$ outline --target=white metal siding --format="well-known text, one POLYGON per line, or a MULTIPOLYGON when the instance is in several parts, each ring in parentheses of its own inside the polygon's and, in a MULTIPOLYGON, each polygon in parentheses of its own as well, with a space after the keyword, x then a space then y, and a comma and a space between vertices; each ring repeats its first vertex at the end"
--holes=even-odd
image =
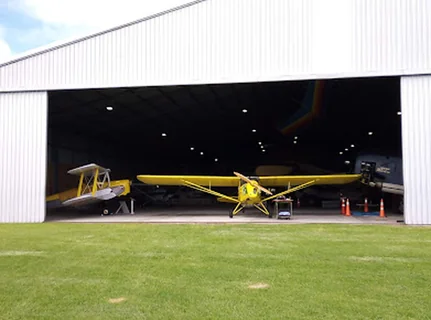
POLYGON ((431 209, 429 205, 429 200, 431 197, 431 104, 431 76, 416 76, 412 77, 402 77, 401 82, 402 126, 403 160, 404 192, 404 200, 405 222, 408 224, 431 224, 431 209))
POLYGON ((431 50, 431 0, 349 0, 348 2, 354 1, 353 13, 351 22, 355 32, 350 35, 353 42, 352 48, 354 72, 396 74, 400 75, 407 74, 416 74, 431 73, 431 61, 429 57, 431 50))
POLYGON ((26 93, 0 93, 0 222, 43 222, 45 217, 46 156, 47 148, 47 92, 30 92, 26 93))
POLYGON ((160 16, 105 33, 22 60, 0 67, 0 91, 27 90, 45 90, 67 88, 133 86, 261 81, 272 80, 303 79, 381 75, 399 75, 431 72, 431 37, 431 1, 426 0, 207 0, 160 16))

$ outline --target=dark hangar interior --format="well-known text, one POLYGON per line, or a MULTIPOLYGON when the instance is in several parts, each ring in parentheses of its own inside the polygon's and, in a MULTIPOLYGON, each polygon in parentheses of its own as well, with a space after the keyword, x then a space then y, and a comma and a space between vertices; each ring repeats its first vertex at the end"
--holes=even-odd
POLYGON ((306 163, 331 172, 350 172, 356 156, 361 152, 372 150, 396 155, 401 153, 400 85, 398 76, 384 78, 324 79, 313 81, 293 81, 250 83, 190 85, 53 91, 49 93, 48 138, 48 192, 56 192, 63 188, 76 186, 75 177, 68 178, 66 172, 70 168, 92 162, 111 168, 113 179, 135 178, 139 174, 216 174, 231 175, 234 170, 252 176, 257 166, 266 164, 275 165, 306 163))

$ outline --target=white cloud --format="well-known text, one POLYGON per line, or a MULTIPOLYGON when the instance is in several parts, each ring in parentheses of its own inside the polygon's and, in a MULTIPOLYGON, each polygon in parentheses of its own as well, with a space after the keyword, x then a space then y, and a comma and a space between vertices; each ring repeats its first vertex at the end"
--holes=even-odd
POLYGON ((85 28, 89 30, 98 30, 104 28, 108 28, 157 13, 191 1, 184 0, 161 0, 157 1, 151 0, 131 0, 113 1, 91 0, 16 0, 16 8, 22 12, 48 25, 54 26, 58 28, 85 28))
MULTIPOLYGON (((9 45, 2 36, 0 25, 0 61, 8 58, 11 54, 11 49, 16 47, 32 49, 47 45, 51 43, 85 35, 113 27, 139 19, 191 2, 193 0, 129 0, 113 1, 91 0, 0 0, 0 8, 7 8, 11 13, 24 15, 36 21, 36 27, 34 21, 31 28, 20 27, 16 25, 8 30, 9 38, 14 40, 9 45)), ((21 53, 18 48, 16 53, 21 53)))
POLYGON ((11 59, 12 54, 11 50, 7 42, 2 39, 0 39, 0 63, 9 59, 10 57, 11 59))
POLYGON ((4 39, 4 30, 2 26, 0 26, 0 63, 4 61, 9 59, 12 55, 12 52, 10 47, 6 41, 4 39))

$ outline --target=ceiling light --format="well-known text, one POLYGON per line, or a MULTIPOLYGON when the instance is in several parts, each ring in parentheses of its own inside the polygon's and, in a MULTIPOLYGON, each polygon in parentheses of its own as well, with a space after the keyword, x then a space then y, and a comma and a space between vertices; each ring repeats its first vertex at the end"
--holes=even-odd
POLYGON ((373 135, 373 132, 368 132, 369 135, 373 135))
POLYGON ((201 152, 200 151, 200 155, 203 155, 205 153, 201 152))
POLYGON ((339 152, 340 155, 344 154, 342 153, 344 152, 339 152))
POLYGON ((297 141, 292 142, 295 144, 297 144, 297 141))
POLYGON ((348 148, 345 148, 345 151, 348 151, 348 148))
POLYGON ((265 152, 265 149, 262 149, 262 152, 265 152))
POLYGON ((259 145, 262 145, 262 142, 258 142, 259 145))
POLYGON ((216 157, 215 162, 218 162, 218 159, 216 157))
POLYGON ((106 110, 111 111, 113 110, 113 107, 112 106, 108 106, 107 105, 106 110))
POLYGON ((165 137, 168 135, 166 133, 162 133, 162 136, 165 137))
POLYGON ((299 138, 297 137, 296 135, 294 138, 295 140, 299 138))
POLYGON ((397 115, 401 115, 402 114, 400 110, 399 112, 398 110, 397 115))
POLYGON ((191 147, 190 150, 193 151, 194 149, 194 147, 191 147))
POLYGON ((348 160, 344 162, 346 163, 344 164, 350 164, 350 161, 348 160))
POLYGON ((247 109, 243 109, 242 111, 243 113, 247 113, 247 109))
POLYGON ((356 147, 352 144, 351 147, 352 148, 356 147))
POLYGON ((256 130, 257 129, 252 129, 252 133, 253 131, 255 134, 256 130))

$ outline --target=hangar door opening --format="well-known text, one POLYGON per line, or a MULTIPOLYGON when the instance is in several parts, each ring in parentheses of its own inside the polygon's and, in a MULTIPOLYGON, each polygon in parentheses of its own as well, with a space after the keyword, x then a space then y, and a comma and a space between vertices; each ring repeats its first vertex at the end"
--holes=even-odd
MULTIPOLYGON (((379 199, 384 198, 386 212, 398 213, 402 198, 399 191, 402 186, 400 86, 399 77, 228 84, 220 84, 55 91, 49 93, 49 156, 47 194, 51 195, 78 187, 78 177, 67 173, 70 169, 92 163, 111 169, 110 180, 129 179, 136 210, 144 214, 161 208, 167 212, 185 211, 184 207, 211 208, 224 215, 233 206, 216 196, 187 187, 175 185, 164 186, 144 184, 137 179, 137 175, 189 175, 232 176, 234 171, 248 177, 275 175, 321 175, 359 172, 364 161, 372 166, 374 181, 395 185, 395 192, 383 192, 381 187, 370 188, 359 182, 339 185, 320 185, 308 187, 288 195, 293 199, 295 214, 340 214, 340 194, 349 198, 351 210, 360 212, 366 196, 370 211, 378 211, 379 199)), ((235 196, 238 188, 213 186, 219 193, 235 196)), ((278 192, 289 186, 273 188, 278 192)), ((243 214, 254 214, 252 209, 243 214)))

